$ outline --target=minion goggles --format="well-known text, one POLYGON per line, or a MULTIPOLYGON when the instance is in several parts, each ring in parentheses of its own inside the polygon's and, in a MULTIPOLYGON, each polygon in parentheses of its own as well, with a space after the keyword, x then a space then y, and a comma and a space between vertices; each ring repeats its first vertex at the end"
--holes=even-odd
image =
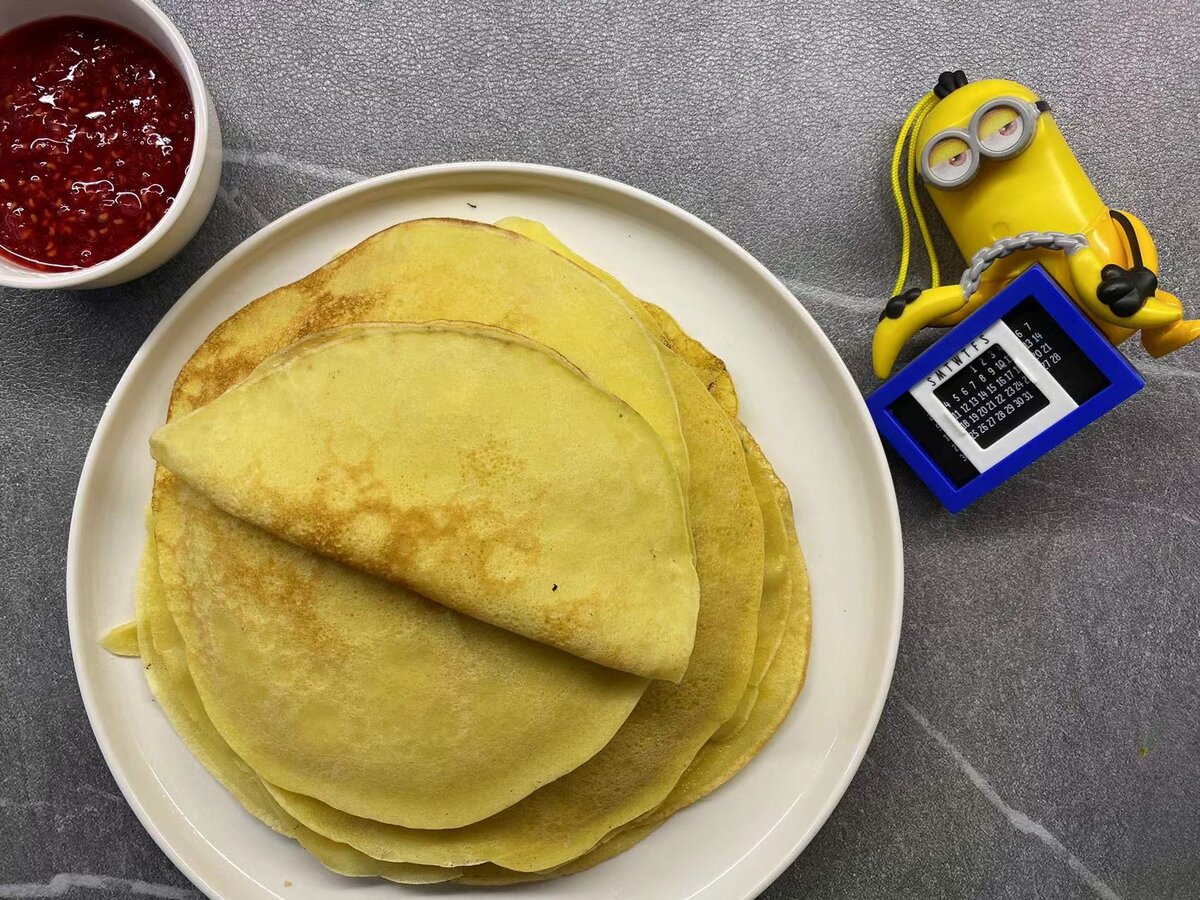
POLYGON ((1015 97, 998 97, 984 104, 973 115, 966 129, 947 129, 934 136, 926 145, 920 160, 921 175, 926 183, 941 189, 959 188, 970 182, 977 173, 981 158, 1004 159, 1015 156, 1025 149, 1032 140, 1039 115, 1050 112, 1050 104, 1042 99, 1034 103, 1015 97), (1003 126, 981 133, 981 127, 987 118, 998 111, 1002 115, 1006 110, 1013 115, 1003 126))

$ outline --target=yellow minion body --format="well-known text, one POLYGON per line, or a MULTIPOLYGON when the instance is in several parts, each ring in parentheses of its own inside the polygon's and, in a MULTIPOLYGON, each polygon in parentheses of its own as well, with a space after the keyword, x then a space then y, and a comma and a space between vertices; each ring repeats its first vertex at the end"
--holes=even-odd
MULTIPOLYGON (((1094 188, 1052 117, 1044 113, 1037 118, 1033 138, 1021 153, 1006 159, 981 159, 976 177, 961 188, 943 189, 926 184, 926 188, 964 257, 968 260, 980 249, 1002 238, 1028 231, 1055 231, 1084 234, 1094 226, 1109 224, 1108 208, 1094 188)), ((973 115, 986 101, 1009 96, 1035 103, 1040 99, 1025 87, 1012 81, 991 80, 972 83, 950 94, 932 108, 919 129, 918 146, 924 149, 937 135, 950 130, 966 130, 973 115)), ((1026 268, 1033 260, 1015 255, 998 262, 988 274, 994 281, 996 269, 1026 268)), ((1047 251, 1030 251, 1043 254, 1036 261, 1062 260, 1062 255, 1047 251)))
POLYGON ((1141 328, 1143 343, 1153 356, 1166 354, 1200 337, 1200 322, 1183 320, 1181 303, 1157 287, 1157 255, 1148 231, 1134 216, 1109 209, 1090 182, 1045 104, 1032 90, 1014 81, 996 79, 968 83, 960 72, 943 74, 938 99, 928 95, 914 110, 901 134, 894 163, 893 182, 904 219, 905 247, 896 291, 876 329, 873 352, 876 375, 887 378, 904 343, 921 327, 956 325, 1032 264, 1040 262, 1112 342, 1119 343, 1141 328), (908 144, 909 185, 915 168, 965 259, 1002 240, 1036 232, 1083 236, 1085 245, 1070 251, 1032 247, 992 261, 969 296, 959 284, 941 285, 915 195, 911 198, 931 261, 933 288, 902 293, 907 272, 908 222, 900 187, 900 148, 908 144))

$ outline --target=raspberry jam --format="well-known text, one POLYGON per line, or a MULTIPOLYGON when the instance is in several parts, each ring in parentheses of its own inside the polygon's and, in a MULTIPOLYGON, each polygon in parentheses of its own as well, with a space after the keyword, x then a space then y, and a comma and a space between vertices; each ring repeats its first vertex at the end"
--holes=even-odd
POLYGON ((0 234, 0 254, 24 266, 49 272, 85 268, 119 255, 148 233, 169 209, 188 171, 194 136, 193 107, 185 80, 160 51, 132 32, 99 20, 70 16, 32 22, 0 36, 0 234))

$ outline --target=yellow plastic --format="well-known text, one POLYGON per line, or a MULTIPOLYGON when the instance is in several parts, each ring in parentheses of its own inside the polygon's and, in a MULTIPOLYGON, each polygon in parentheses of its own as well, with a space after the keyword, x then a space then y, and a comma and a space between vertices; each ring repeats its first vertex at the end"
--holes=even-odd
MULTIPOLYGON (((1119 317, 1095 296, 1102 268, 1110 264, 1133 266, 1133 253, 1123 230, 1110 213, 1049 113, 1038 116, 1033 137, 1024 150, 1008 159, 982 158, 975 178, 957 190, 925 186, 965 259, 1002 238, 1034 230, 1084 234, 1089 246, 1070 254, 1046 248, 1019 252, 998 260, 984 273, 978 290, 966 299, 957 285, 938 286, 934 262, 932 284, 896 318, 882 318, 873 337, 873 364, 878 377, 887 378, 906 340, 925 326, 952 327, 989 300, 1031 264, 1041 263, 1109 339, 1118 344, 1140 330, 1144 347, 1155 357, 1169 353, 1200 337, 1200 320, 1184 320, 1181 301, 1160 289, 1133 316, 1119 317)), ((1014 97, 1034 103, 1039 99, 1029 88, 1012 81, 995 79, 969 83, 930 105, 930 96, 923 97, 906 120, 893 162, 893 189, 900 190, 900 149, 908 136, 909 203, 919 211, 919 200, 911 186, 923 151, 930 139, 949 128, 966 129, 974 113, 985 103, 998 97, 1014 97)), ((1135 229, 1144 265, 1157 274, 1157 254, 1148 231, 1134 216, 1125 213, 1135 229)), ((903 214, 901 275, 894 293, 903 291, 910 246, 907 217, 903 214)), ((932 261, 931 242, 925 244, 932 261)), ((904 200, 896 197, 903 213, 904 200)))

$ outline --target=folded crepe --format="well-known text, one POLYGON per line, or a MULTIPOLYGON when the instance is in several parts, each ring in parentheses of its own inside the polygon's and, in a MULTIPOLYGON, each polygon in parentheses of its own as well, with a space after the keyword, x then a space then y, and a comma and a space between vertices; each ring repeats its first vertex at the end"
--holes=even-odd
POLYGON ((255 375, 205 406, 163 426, 151 438, 151 451, 160 464, 221 510, 318 554, 399 584, 454 610, 625 673, 678 681, 691 654, 699 593, 683 493, 664 444, 641 416, 549 349, 518 335, 473 323, 361 327, 316 343, 255 375))
POLYGON ((350 815, 312 797, 267 784, 277 802, 309 828, 379 860, 448 866, 470 865, 488 861, 522 872, 536 872, 562 865, 587 852, 612 831, 654 810, 669 794, 716 730, 737 710, 746 689, 753 662, 762 592, 764 545, 761 513, 736 429, 693 371, 673 354, 665 359, 678 399, 693 472, 689 493, 701 594, 695 646, 687 672, 679 684, 653 680, 627 720, 604 748, 581 766, 492 817, 462 828, 437 831, 396 827, 366 817, 350 815))

